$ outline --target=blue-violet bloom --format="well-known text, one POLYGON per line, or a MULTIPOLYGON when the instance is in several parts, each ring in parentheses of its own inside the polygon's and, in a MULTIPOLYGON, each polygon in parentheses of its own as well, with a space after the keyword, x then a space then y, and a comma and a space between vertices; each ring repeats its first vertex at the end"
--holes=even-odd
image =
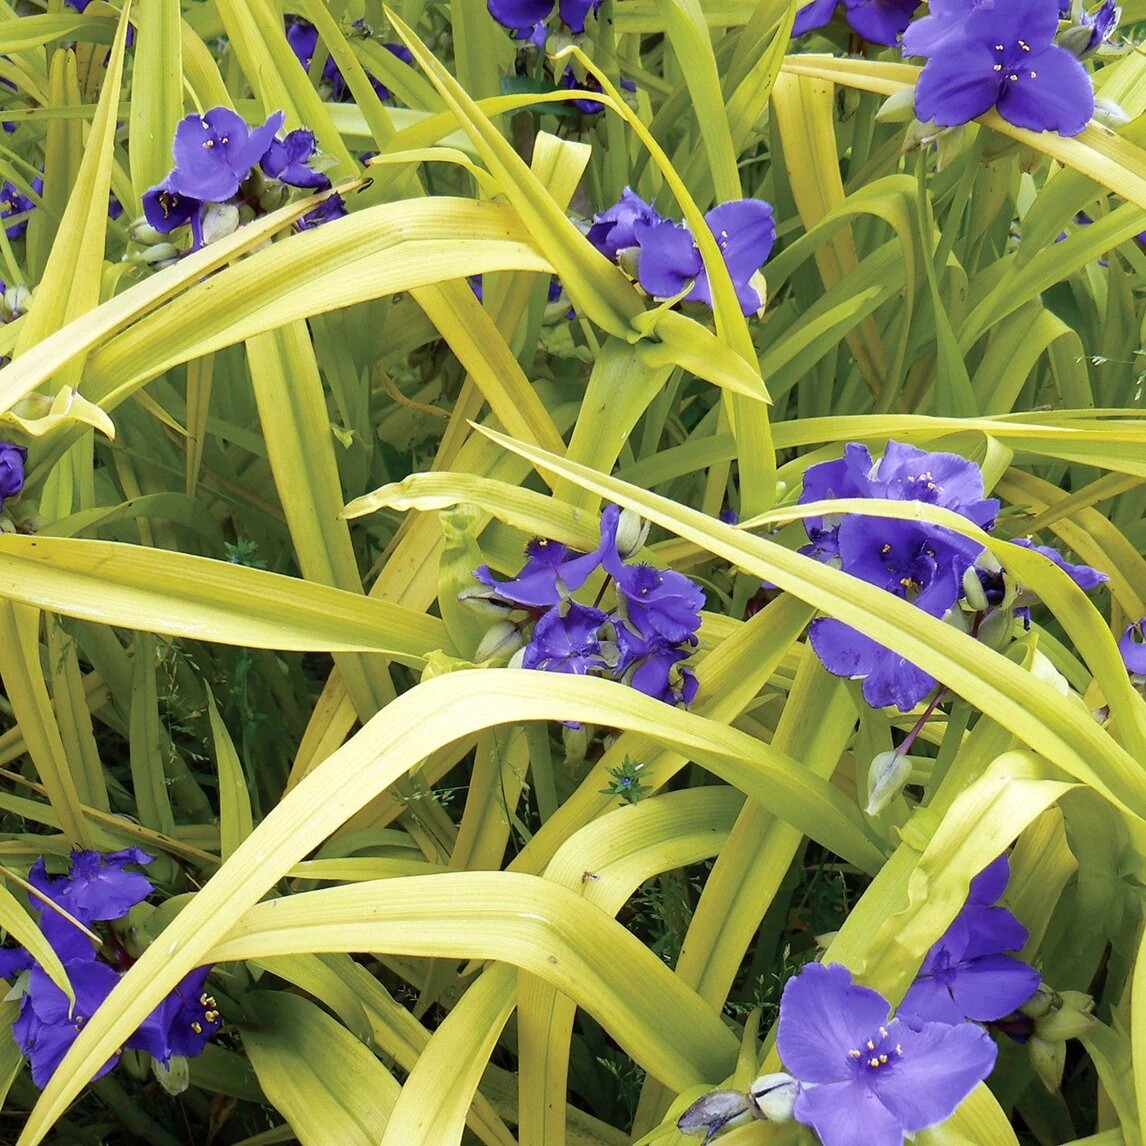
POLYGON ((173 147, 175 167, 165 182, 168 190, 206 202, 222 202, 236 194, 242 182, 268 151, 285 119, 283 111, 275 112, 261 125, 252 129, 237 113, 227 107, 215 107, 201 116, 193 114, 182 119, 177 127, 173 147))
POLYGON ((23 488, 25 480, 25 466, 27 455, 27 448, 8 442, 0 441, 0 509, 2 509, 5 499, 16 496, 23 488))
POLYGON ((781 999, 777 1047, 786 1070, 802 1084, 794 1108, 794 1119, 814 1128, 824 1146, 853 1146, 861 1139, 865 1146, 902 1146, 905 1133, 914 1133, 946 1120, 993 1068, 998 1050, 984 1029, 972 1023, 951 1024, 889 1018, 890 1004, 876 991, 854 984, 849 970, 838 963, 828 966, 812 963, 787 982, 781 999))
POLYGON ((930 55, 917 83, 915 101, 918 118, 944 128, 964 124, 995 107, 1004 119, 1016 126, 1034 131, 1054 130, 1064 135, 1076 135, 1085 128, 1094 111, 1094 92, 1089 75, 1074 55, 1053 43, 1058 29, 1058 6, 1045 0, 1008 0, 992 7, 978 6, 963 20, 960 34, 947 39, 930 55))
POLYGON ((325 190, 331 186, 329 177, 308 167, 308 162, 316 153, 315 133, 305 129, 298 129, 288 133, 283 140, 273 139, 259 163, 264 173, 286 184, 300 188, 325 190))
POLYGON ((869 42, 893 46, 907 27, 915 10, 919 5, 919 0, 814 0, 797 14, 792 33, 794 38, 829 23, 838 7, 843 7, 848 24, 854 32, 869 42))
POLYGON ((619 252, 637 245, 634 228, 637 223, 654 224, 664 221, 662 216, 649 204, 629 188, 625 187, 618 202, 606 210, 595 215, 586 236, 589 242, 611 260, 617 261, 619 252))
POLYGON ((1118 642, 1118 648, 1128 671, 1134 676, 1146 677, 1146 617, 1128 626, 1118 642))

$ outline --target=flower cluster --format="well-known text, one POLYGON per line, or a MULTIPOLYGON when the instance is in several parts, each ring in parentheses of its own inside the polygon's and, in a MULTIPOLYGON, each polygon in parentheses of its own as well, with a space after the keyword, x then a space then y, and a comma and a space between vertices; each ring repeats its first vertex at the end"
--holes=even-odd
MULTIPOLYGON (((33 1081, 41 1088, 45 1087, 85 1023, 111 992, 132 960, 114 930, 105 927, 106 945, 94 946, 90 925, 120 919, 152 892, 152 884, 143 874, 126 870, 128 864, 145 865, 154 858, 136 847, 105 855, 94 851, 72 852, 69 874, 59 877, 48 876, 42 856, 30 869, 29 883, 42 898, 31 900, 39 914, 41 931, 62 962, 76 997, 74 1007, 24 948, 0 951, 0 977, 16 980, 15 990, 22 993, 21 1007, 12 1029, 15 1040, 30 1061, 33 1081)), ((189 973, 125 1044, 125 1048, 143 1051, 167 1068, 173 1056, 197 1056, 222 1023, 215 1001, 204 988, 210 968, 201 967, 189 973)), ((97 1077, 111 1070, 120 1057, 118 1053, 104 1065, 97 1077)))
POLYGON ((699 587, 683 574, 641 563, 625 564, 643 542, 640 529, 629 536, 629 516, 613 505, 602 514, 600 544, 595 551, 582 554, 549 539, 534 539, 527 547, 527 561, 515 579, 499 582, 485 565, 474 571, 482 587, 462 594, 465 600, 499 609, 501 618, 476 656, 480 661, 498 651, 516 650, 513 663, 528 669, 606 677, 628 684, 649 696, 671 704, 691 704, 699 685, 691 670, 680 666, 696 645, 704 596, 699 587), (571 597, 600 568, 615 585, 617 606, 608 612, 599 607, 604 588, 593 605, 582 604, 571 597), (523 620, 510 620, 514 612, 527 614, 523 620))
MULTIPOLYGON (((856 1141, 856 1126, 863 1125, 863 1141, 874 1146, 902 1146, 905 1137, 946 1120, 994 1067, 997 1050, 985 1027, 1023 1029, 1022 1040, 1044 1044, 1057 1064, 1066 1040, 1092 1027, 1090 998, 1079 993, 1057 994, 1043 984, 1036 969, 1006 953, 1024 946, 1028 933, 1014 915, 996 904, 1009 879, 1009 863, 1003 854, 972 881, 968 900, 950 928, 931 948, 916 979, 892 1019, 889 1001, 872 989, 855 984, 849 970, 839 964, 808 964, 786 984, 781 1000, 776 1046, 786 1072, 757 1078, 748 1091, 718 1090, 701 1097, 676 1123, 681 1132, 703 1134, 706 1143, 722 1131, 751 1120, 797 1121, 813 1128, 824 1146, 847 1146, 856 1141)), ((1039 1068, 1041 1049, 1031 1059, 1049 1087, 1055 1076, 1039 1068)))
MULTIPOLYGON (((924 522, 852 514, 804 519, 810 543, 800 551, 910 602, 935 618, 962 619, 956 605, 963 599, 978 617, 971 630, 978 635, 978 622, 991 610, 1004 611, 1027 603, 982 545, 951 530, 924 522)), ((984 496, 982 474, 976 465, 952 453, 930 452, 892 441, 876 463, 866 446, 849 442, 841 459, 810 466, 805 473, 800 505, 836 498, 878 498, 899 501, 917 501, 951 510, 986 530, 993 528, 1000 502, 984 496)), ((833 618, 819 618, 811 624, 810 643, 826 668, 834 675, 862 680, 863 697, 872 708, 894 705, 906 713, 916 706, 937 684, 930 675, 857 630, 833 618)), ((1108 579, 1105 574, 1084 565, 1070 565, 1052 548, 1033 545, 1026 539, 1013 542, 1036 550, 1063 568, 1083 589, 1090 590, 1108 579)))
MULTIPOLYGON (((299 16, 287 16, 286 21, 286 39, 303 68, 309 72, 318 44, 318 32, 314 25, 299 16)), ((345 79, 332 57, 328 56, 322 69, 321 82, 323 93, 333 102, 349 102, 354 99, 345 79)), ((381 45, 402 62, 409 65, 413 63, 412 53, 401 43, 392 42, 381 45)), ((368 72, 367 77, 380 100, 392 99, 392 93, 384 84, 368 72)), ((355 21, 354 31, 363 35, 369 35, 363 21, 355 21)))
POLYGON ((988 4, 975 0, 936 0, 929 6, 930 14, 907 29, 902 37, 904 53, 927 58, 914 94, 917 117, 943 128, 964 124, 993 108, 1009 123, 1034 131, 1053 130, 1068 136, 1082 132, 1094 112, 1095 100, 1091 79, 1078 58, 1110 36, 1118 17, 1112 5, 1105 5, 1099 15, 1091 19, 1077 53, 1056 43, 1060 12, 1059 0, 1009 0, 1005 3, 988 4))
MULTIPOLYGON (((216 107, 201 115, 186 116, 177 126, 173 147, 175 167, 161 183, 145 192, 142 203, 147 221, 156 232, 168 234, 180 226, 190 224, 194 249, 232 232, 242 220, 244 210, 251 217, 284 201, 287 186, 322 192, 330 187, 329 178, 309 165, 317 152, 313 133, 304 129, 294 130, 281 139, 276 136, 285 121, 284 112, 275 112, 261 125, 252 128, 236 113, 227 107, 216 107)), ((334 195, 317 209, 309 225, 346 213, 339 197, 334 195)))
MULTIPOLYGON (((712 305, 711 287, 702 256, 687 225, 667 220, 629 188, 625 188, 618 203, 595 216, 586 237, 598 250, 624 267, 647 293, 656 299, 670 299, 684 293, 684 300, 712 305)), ((772 251, 776 232, 772 206, 762 200, 748 199, 722 203, 705 214, 704 218, 721 251, 744 315, 756 314, 763 306, 763 296, 753 279, 772 251)))
MULTIPOLYGON (((516 39, 531 41, 539 47, 544 45, 547 34, 547 26, 554 9, 554 0, 487 0, 488 11, 494 20, 513 33, 516 39)), ((584 34, 587 18, 599 9, 601 0, 558 0, 557 10, 560 21, 572 34, 584 34)))

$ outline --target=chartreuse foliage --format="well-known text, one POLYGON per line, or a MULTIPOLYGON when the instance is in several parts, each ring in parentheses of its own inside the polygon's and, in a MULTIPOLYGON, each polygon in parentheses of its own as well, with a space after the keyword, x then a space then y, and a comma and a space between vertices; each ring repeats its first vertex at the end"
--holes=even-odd
MULTIPOLYGON (((686 1143, 674 1121, 700 1095, 782 1069, 774 1038, 782 986, 813 955, 840 964, 896 1005, 988 863, 1010 850, 1006 903, 1030 935, 1022 955, 1054 990, 1094 996, 1057 1083, 1019 1044, 1002 1045, 995 1073, 919 1143, 1138 1143, 1146 1120, 1146 974, 1142 950, 1146 841, 1146 701, 1116 642, 1146 611, 1146 358, 1146 56, 1134 50, 1089 63, 1097 92, 1129 120, 1069 137, 1017 128, 994 111, 920 148, 893 109, 921 69, 833 24, 795 43, 788 0, 604 0, 583 37, 551 36, 548 58, 514 43, 478 0, 95 0, 0 5, 0 173, 25 195, 43 170, 24 238, 0 231, 7 325, 0 326, 0 437, 28 448, 24 492, 8 499, 0 541, 0 674, 3 678, 0 925, 62 989, 76 986, 42 934, 25 876, 40 855, 58 872, 70 849, 147 851, 156 893, 117 929, 118 983, 40 1093, 9 1030, 21 1004, 0 1004, 0 1094, 20 1142, 185 1141, 586 1146, 686 1143), (524 670, 484 656, 492 619, 466 606, 479 565, 513 579, 531 537, 593 552, 609 503, 651 522, 641 558, 692 577, 705 591, 687 711, 607 678, 524 670), (143 196, 168 175, 179 121, 215 107, 309 131, 348 216, 301 228, 319 199, 273 194, 195 251, 186 232, 143 232, 143 196), (1034 602, 1029 630, 992 643, 799 550, 812 519, 939 524, 990 552, 1034 602), (878 458, 892 440, 969 459, 1001 506, 992 533, 943 505, 853 497, 800 500, 804 472, 861 442, 878 458), (584 234, 626 187, 696 237, 713 307, 650 298, 584 234), (190 971, 206 964, 224 1027, 172 1096, 155 1086, 138 1051, 89 1088, 89 1082, 190 971), (807 638, 817 615, 850 624, 946 686, 926 711, 869 708, 858 685, 827 673, 807 638), (760 315, 747 315, 704 213, 739 197, 770 202, 777 232, 760 315), (880 808, 867 805, 869 767, 905 742, 911 771, 880 808), (1090 595, 1039 553, 1009 543, 1026 535, 1108 575, 1090 595), (283 15, 313 24, 316 47, 301 65, 283 15), (601 109, 587 112, 552 82, 568 68, 601 109)), ((812 1142, 798 1124, 754 1121, 723 1136, 728 1143, 812 1142)), ((595 572, 578 600, 612 609, 614 593, 595 572)), ((1125 0, 1122 32, 1132 40, 1146 4, 1125 0)))

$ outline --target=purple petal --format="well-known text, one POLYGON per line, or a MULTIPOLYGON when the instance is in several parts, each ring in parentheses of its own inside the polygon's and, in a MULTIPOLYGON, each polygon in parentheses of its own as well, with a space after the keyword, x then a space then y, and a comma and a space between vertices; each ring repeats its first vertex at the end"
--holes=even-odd
POLYGON ((992 905, 1001 897, 1005 890, 1010 877, 1009 856, 1004 852, 980 872, 970 883, 967 904, 992 905))
POLYGON ((966 1018, 984 1022, 1004 1017, 1025 1003, 1038 987, 1041 977, 1035 969, 1015 957, 1003 954, 994 954, 975 959, 960 967, 949 989, 956 1004, 966 1018))
POLYGON ((1146 675, 1146 617, 1128 626, 1118 642, 1118 647, 1128 672, 1137 675, 1146 675))
MULTIPOLYGON (((697 293, 701 278, 704 274, 703 261, 690 233, 683 227, 669 221, 653 224, 638 221, 633 228, 634 238, 640 249, 638 268, 638 280, 642 288, 656 299, 670 298, 680 293, 693 281, 696 285, 687 297, 691 300, 710 301, 710 295, 706 298, 697 293)), ((704 294, 708 295, 706 276, 704 282, 704 294)))
POLYGON ((487 0, 487 8, 493 19, 507 29, 518 32, 530 30, 536 25, 547 20, 552 12, 553 4, 552 0, 487 0))
POLYGON ((182 195, 170 188, 166 181, 148 190, 142 197, 142 203, 146 220, 156 231, 165 234, 190 221, 191 217, 201 208, 202 202, 198 199, 182 195))
POLYGON ((971 1023, 954 1026, 930 1022, 916 1030, 906 1023, 896 1023, 895 1037, 903 1052, 886 1071, 874 1071, 869 1076, 873 1091, 906 1131, 917 1131, 944 1121, 993 1069, 998 1049, 985 1030, 971 1023))
POLYGON ((894 45, 909 24, 913 13, 918 4, 918 0, 845 0, 848 23, 855 32, 871 43, 894 45))
POLYGON ((921 73, 915 89, 916 116, 923 121, 932 121, 940 127, 956 126, 969 122, 995 106, 1000 94, 999 76, 995 71, 996 57, 991 49, 978 42, 955 41, 944 45, 943 50, 930 57, 921 73))
POLYGON ((796 1120, 814 1128, 823 1146, 903 1146, 903 1128, 898 1120, 860 1079, 846 1082, 801 1088, 793 1113, 796 1120))
POLYGON ((965 1021, 966 1015, 954 1000, 947 983, 929 975, 921 975, 912 984, 897 1010, 897 1015, 905 1018, 912 1017, 922 1021, 956 1024, 965 1021))
POLYGON ((873 990, 854 984, 849 970, 840 964, 824 965, 811 962, 785 985, 781 1001, 777 1047, 785 1068, 803 1083, 829 1083, 851 1078, 852 1068, 849 1051, 863 1044, 887 1019, 890 1007, 886 1000, 873 990))
POLYGON ((601 0, 559 0, 559 16, 563 23, 575 34, 579 35, 585 33, 585 23, 590 11, 596 12, 600 5, 601 0))
POLYGON ((1012 539, 1012 543, 1027 549, 1034 550, 1050 560, 1069 575, 1076 585, 1085 591, 1090 591, 1109 581, 1108 575, 1101 571, 1087 565, 1070 563, 1053 547, 1035 545, 1029 539, 1017 538, 1012 539))
POLYGON ((991 6, 979 4, 969 15, 964 26, 964 35, 969 40, 976 40, 990 46, 999 43, 1009 46, 1025 41, 1035 53, 1052 42, 1058 30, 1058 13, 1055 5, 1045 0, 996 0, 991 6))
POLYGON ((1009 72, 998 105, 999 114, 1011 124, 1034 131, 1053 130, 1065 135, 1076 135, 1086 127, 1094 111, 1094 91, 1089 75, 1074 55, 1052 44, 1024 61, 1026 67, 1009 72))
POLYGON ((899 655, 887 650, 887 654, 877 667, 863 682, 862 691, 865 701, 873 708, 885 708, 894 706, 903 712, 909 712, 922 702, 937 684, 935 679, 899 655))
POLYGON ((791 34, 793 38, 801 36, 830 22, 838 5, 839 0, 813 0, 797 13, 791 34))

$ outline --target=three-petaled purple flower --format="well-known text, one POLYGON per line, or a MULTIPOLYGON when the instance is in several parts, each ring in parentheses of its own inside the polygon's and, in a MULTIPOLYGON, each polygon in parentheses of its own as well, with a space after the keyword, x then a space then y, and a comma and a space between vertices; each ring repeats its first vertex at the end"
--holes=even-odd
POLYGON ((311 168, 308 164, 317 151, 314 133, 305 129, 299 129, 288 133, 284 139, 272 139, 266 151, 259 161, 259 165, 266 174, 286 184, 300 188, 324 190, 331 186, 329 178, 324 174, 311 168))
MULTIPOLYGON (((44 936, 60 958, 76 998, 74 1007, 24 948, 0 950, 0 978, 16 979, 23 998, 12 1031, 18 1046, 30 1062, 33 1080, 41 1089, 47 1084, 82 1028, 118 983, 124 962, 131 960, 117 943, 110 963, 75 923, 85 927, 121 918, 151 893, 152 885, 143 874, 127 870, 127 865, 152 863, 152 857, 138 848, 131 848, 105 855, 92 851, 72 852, 69 873, 59 877, 49 876, 42 856, 29 871, 29 884, 45 898, 32 900, 44 936), (54 908, 67 911, 74 923, 54 908)), ((211 968, 201 967, 188 974, 123 1045, 127 1048, 146 1051, 166 1066, 173 1055, 197 1056, 222 1023, 215 999, 206 993, 205 982, 211 968)), ((97 1073, 98 1078, 118 1063, 118 1051, 97 1073)))
POLYGON ((871 43, 894 45, 907 27, 918 4, 918 0, 815 0, 797 13, 792 32, 792 37, 797 37, 829 23, 838 7, 843 7, 848 24, 854 32, 871 43))
POLYGON ((982 1022, 1000 1019, 1023 1005, 1037 989, 1042 978, 1033 967, 1006 952, 1019 950, 1027 943, 1028 931, 1009 910, 996 905, 1009 880, 1009 860, 1004 853, 971 882, 967 903, 948 929, 931 948, 899 1009, 900 1016, 912 1015, 924 1020, 958 1023, 965 1018, 982 1022))
MULTIPOLYGON (((287 16, 286 39, 294 54, 304 69, 309 72, 314 54, 318 46, 318 34, 316 26, 298 16, 287 16)), ((332 102, 347 102, 354 98, 334 58, 328 55, 322 70, 321 79, 329 88, 329 97, 332 102)), ((392 42, 381 45, 398 59, 407 64, 413 64, 413 55, 404 44, 392 42)), ((384 84, 367 71, 367 77, 380 100, 392 99, 392 93, 384 84)), ((363 21, 356 21, 355 26, 360 27, 363 21)))
POLYGON ((638 246, 634 228, 637 223, 653 224, 664 222, 664 218, 629 187, 625 187, 617 203, 603 212, 596 214, 586 236, 590 243, 610 259, 616 261, 621 251, 638 246))
MULTIPOLYGON (((642 288, 656 299, 667 299, 685 292, 684 301, 699 301, 711 306, 712 298, 708 272, 688 226, 665 220, 655 222, 640 220, 633 224, 633 235, 640 252, 636 276, 642 288)), ((746 199, 721 204, 706 213, 705 220, 721 251, 743 312, 747 315, 755 314, 764 304, 761 296, 750 280, 768 258, 775 240, 775 225, 772 207, 762 200, 746 199)))
POLYGON ((1057 0, 1010 0, 992 5, 965 0, 941 6, 924 34, 905 36, 905 50, 929 55, 915 90, 916 116, 944 128, 964 124, 995 107, 1007 122, 1034 131, 1053 130, 1065 135, 1076 135, 1085 128, 1094 111, 1094 93, 1090 78, 1076 56, 1054 43, 1059 24, 1057 0))
POLYGON ((944 1121, 993 1069, 997 1051, 986 1031, 972 1023, 950 1024, 889 1017, 890 1005, 878 992, 855 984, 845 966, 809 964, 786 984, 781 1000, 777 1048, 787 1071, 801 1084, 793 1113, 796 1120, 814 1128, 824 1146, 854 1146, 859 1128, 865 1146, 902 1146, 904 1136, 944 1121))
POLYGON ((260 126, 250 129, 245 120, 228 107, 216 107, 201 115, 188 115, 177 125, 173 147, 175 167, 166 180, 167 189, 180 195, 206 202, 222 202, 236 194, 241 183, 266 154, 285 119, 283 111, 275 112, 260 126))

